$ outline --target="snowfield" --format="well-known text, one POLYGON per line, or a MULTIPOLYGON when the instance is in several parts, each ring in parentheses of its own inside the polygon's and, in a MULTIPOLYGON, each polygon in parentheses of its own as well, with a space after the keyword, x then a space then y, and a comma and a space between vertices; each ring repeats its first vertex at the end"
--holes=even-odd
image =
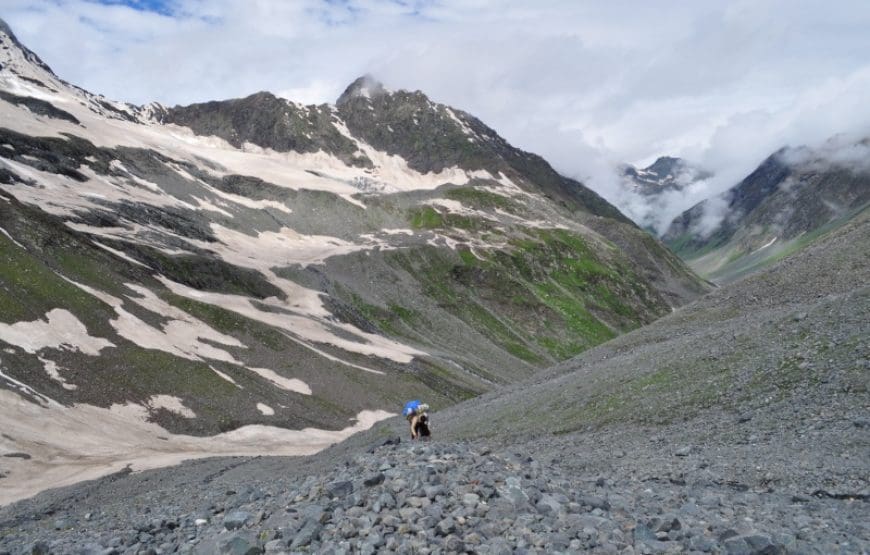
MULTIPOLYGON (((11 391, 0 390, 0 418, 5 433, 0 437, 0 456, 12 453, 27 453, 32 458, 5 457, 4 468, 9 474, 0 483, 0 505, 29 497, 43 490, 99 477, 128 467, 135 471, 177 464, 188 459, 219 456, 262 455, 302 456, 314 453, 394 415, 384 411, 363 411, 357 415, 356 422, 339 431, 314 429, 292 430, 261 425, 247 426, 212 437, 197 437, 171 434, 159 426, 146 421, 150 411, 144 406, 135 404, 115 405, 107 409, 82 404, 71 407, 52 405, 41 407, 25 400, 11 391)), ((189 418, 195 415, 176 398, 164 396, 150 399, 150 408, 166 408, 189 418)))

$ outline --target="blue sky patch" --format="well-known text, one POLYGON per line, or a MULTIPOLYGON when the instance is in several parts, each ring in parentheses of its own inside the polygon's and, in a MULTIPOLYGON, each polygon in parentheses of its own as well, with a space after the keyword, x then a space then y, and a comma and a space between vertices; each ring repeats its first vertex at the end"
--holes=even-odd
POLYGON ((129 7, 138 11, 147 12, 152 12, 167 16, 173 15, 175 6, 174 0, 92 0, 96 3, 106 5, 119 5, 129 7))

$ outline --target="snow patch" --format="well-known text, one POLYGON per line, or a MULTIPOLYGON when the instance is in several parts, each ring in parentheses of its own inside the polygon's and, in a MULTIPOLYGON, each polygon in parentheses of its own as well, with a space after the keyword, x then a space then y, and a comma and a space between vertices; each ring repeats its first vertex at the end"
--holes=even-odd
POLYGON ((145 421, 148 415, 146 408, 136 404, 114 405, 108 409, 82 404, 66 407, 53 403, 45 408, 30 402, 11 391, 0 390, 0 428, 5 432, 0 438, 0 452, 26 452, 32 456, 31 460, 9 460, 4 462, 4 470, 9 473, 0 492, 0 505, 34 495, 40 491, 100 477, 130 466, 136 471, 177 464, 188 459, 221 456, 256 456, 261 455, 294 456, 310 455, 394 415, 381 410, 359 412, 355 423, 341 430, 331 431, 312 428, 293 430, 261 425, 247 426, 211 437, 199 437, 171 434, 157 424, 145 421))
POLYGON ((767 248, 774 244, 778 239, 778 237, 775 237, 768 242, 754 251, 755 252, 757 252, 767 248))
POLYGON ((277 201, 265 199, 263 200, 256 200, 217 189, 209 185, 203 184, 205 189, 219 197, 228 201, 248 208, 260 210, 261 209, 272 208, 288 214, 292 214, 292 210, 282 203, 277 201))
POLYGON ((384 246, 382 241, 357 244, 336 237, 317 235, 303 235, 288 227, 281 227, 278 232, 266 231, 251 235, 213 223, 209 226, 219 243, 189 240, 191 244, 214 251, 225 261, 234 265, 258 270, 265 275, 269 274, 272 268, 298 264, 304 266, 321 263, 331 257, 384 246))
POLYGON ((0 340, 19 347, 32 355, 44 348, 61 348, 81 352, 88 355, 97 356, 103 348, 116 346, 106 339, 89 335, 86 327, 70 312, 64 309, 54 309, 46 313, 45 320, 41 319, 28 322, 23 321, 12 324, 0 323, 0 340))
POLYGON ((220 377, 226 381, 234 385, 240 389, 243 387, 239 386, 236 381, 228 375, 218 370, 211 366, 208 367, 220 377))
MULTIPOLYGON (((143 348, 159 350, 190 360, 212 359, 242 365, 231 354, 208 343, 200 340, 204 340, 238 348, 246 348, 246 346, 233 337, 220 333, 182 310, 162 300, 148 288, 130 283, 125 285, 139 296, 127 296, 128 299, 148 310, 171 320, 163 326, 162 330, 154 328, 123 308, 123 300, 65 277, 59 276, 115 309, 117 317, 109 322, 120 336, 143 348)), ((220 376, 233 383, 229 376, 220 376)))
POLYGON ((202 291, 174 282, 163 276, 156 277, 174 293, 223 308, 283 330, 288 337, 299 342, 315 352, 344 364, 380 374, 381 372, 343 361, 314 348, 309 342, 329 344, 349 352, 380 357, 404 364, 411 362, 415 356, 425 355, 424 352, 374 333, 365 332, 350 324, 334 321, 331 314, 324 308, 320 293, 300 286, 288 280, 279 279, 273 275, 271 281, 285 291, 288 301, 270 298, 259 302, 275 310, 261 310, 252 303, 250 298, 238 295, 202 291), (359 340, 348 339, 333 332, 336 327, 359 340))
POLYGON ((75 281, 60 274, 56 274, 69 283, 79 288, 110 306, 115 307, 122 305, 122 300, 111 295, 75 281))
MULTIPOLYGON (((0 380, 4 380, 16 390, 34 399, 42 406, 60 406, 60 404, 48 397, 40 393, 28 385, 8 375, 3 372, 4 368, 0 364, 0 380)), ((2 426, 2 420, 0 420, 0 426, 2 426)))
POLYGON ((463 133, 469 137, 473 142, 473 138, 477 134, 460 118, 456 114, 450 107, 446 107, 446 111, 451 119, 455 121, 461 128, 463 133))
POLYGON ((329 360, 354 368, 370 373, 381 375, 385 374, 384 372, 346 361, 330 354, 307 343, 285 332, 284 335, 301 346, 306 348, 329 360))
POLYGON ((93 241, 95 245, 118 257, 141 267, 151 269, 148 266, 134 259, 122 251, 115 249, 97 241, 93 241))
POLYGON ((196 414, 189 408, 185 406, 179 397, 175 396, 161 394, 152 396, 146 401, 146 405, 152 410, 164 409, 189 419, 196 418, 196 414))
POLYGON ((220 333, 194 317, 162 300, 147 288, 129 283, 125 285, 139 295, 126 297, 150 311, 170 319, 161 330, 150 326, 120 306, 114 306, 117 317, 109 323, 123 337, 143 348, 159 350, 190 360, 200 361, 205 358, 243 365, 229 353, 201 340, 239 348, 247 347, 234 337, 220 333))
POLYGON ((274 409, 267 405, 263 403, 257 403, 256 407, 263 415, 268 416, 273 416, 275 413, 274 409))
POLYGON ((10 241, 19 247, 25 250, 27 249, 20 243, 14 239, 8 231, 1 227, 0 228, 0 233, 1 233, 7 237, 10 241))
POLYGON ((305 395, 312 395, 312 390, 304 381, 294 378, 287 378, 278 374, 272 370, 265 368, 255 368, 249 367, 248 369, 278 387, 285 390, 298 393, 305 395))
POLYGON ((59 372, 59 368, 55 362, 51 360, 38 357, 38 359, 42 364, 47 374, 54 380, 60 383, 63 388, 69 390, 75 390, 79 387, 74 384, 69 383, 63 378, 59 372))
POLYGON ((201 198, 196 196, 191 197, 196 201, 200 210, 203 210, 218 213, 229 218, 235 217, 230 213, 214 204, 206 199, 201 198))

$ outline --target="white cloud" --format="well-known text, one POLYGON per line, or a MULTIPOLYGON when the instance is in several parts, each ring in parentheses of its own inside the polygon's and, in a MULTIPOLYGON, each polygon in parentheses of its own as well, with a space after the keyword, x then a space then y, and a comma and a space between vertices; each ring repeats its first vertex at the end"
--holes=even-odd
MULTIPOLYGON (((607 198, 628 208, 633 200, 620 193, 612 168, 620 162, 645 164, 662 154, 681 156, 717 173, 705 187, 714 193, 732 186, 779 146, 818 142, 839 132, 866 132, 870 126, 870 57, 870 4, 861 0, 836 2, 776 0, 721 3, 680 1, 646 2, 445 0, 434 2, 282 0, 176 0, 172 17, 80 0, 4 0, 3 16, 21 38, 65 79, 110 97, 140 103, 156 100, 170 105, 241 96, 264 89, 305 102, 332 102, 356 76, 372 72, 390 88, 422 89, 433 98, 475 114, 516 145, 541 154, 564 173, 580 177, 607 198)), ((694 193, 672 198, 675 214, 697 199, 694 193)))

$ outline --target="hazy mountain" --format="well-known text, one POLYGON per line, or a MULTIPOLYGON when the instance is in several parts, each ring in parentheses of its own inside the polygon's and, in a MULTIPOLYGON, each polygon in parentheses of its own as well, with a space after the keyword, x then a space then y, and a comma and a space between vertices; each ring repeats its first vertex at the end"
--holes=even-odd
POLYGON ((629 179, 635 191, 643 195, 654 196, 669 190, 680 190, 696 181, 710 178, 712 173, 694 166, 679 158, 663 156, 659 158, 646 168, 639 169, 627 164, 622 170, 623 176, 629 179))
POLYGON ((742 275, 812 241, 819 235, 843 223, 867 207, 870 193, 870 139, 855 140, 836 136, 819 147, 782 148, 764 160, 757 169, 735 186, 721 195, 695 205, 673 221, 663 239, 676 252, 702 274, 726 281, 742 275))
POLYGON ((617 203, 633 221, 656 236, 661 236, 666 230, 671 218, 681 206, 686 206, 686 198, 692 198, 690 188, 712 177, 713 174, 679 158, 665 156, 659 158, 646 168, 640 169, 630 165, 625 165, 618 169, 621 187, 617 198, 617 203))
POLYGON ((549 365, 658 318, 708 289, 681 261, 582 184, 557 174, 543 158, 514 148, 474 116, 431 101, 421 92, 389 91, 367 76, 351 84, 335 105, 305 106, 262 92, 243 98, 183 106, 135 106, 109 100, 63 82, 3 26, 0 30, 0 408, 3 452, 27 452, 33 461, 9 460, 15 498, 44 486, 107 472, 134 460, 139 468, 200 454, 291 453, 317 449, 385 416, 408 397, 421 397, 438 408, 528 376, 549 365), (81 472, 70 475, 65 465, 85 457, 81 472))

